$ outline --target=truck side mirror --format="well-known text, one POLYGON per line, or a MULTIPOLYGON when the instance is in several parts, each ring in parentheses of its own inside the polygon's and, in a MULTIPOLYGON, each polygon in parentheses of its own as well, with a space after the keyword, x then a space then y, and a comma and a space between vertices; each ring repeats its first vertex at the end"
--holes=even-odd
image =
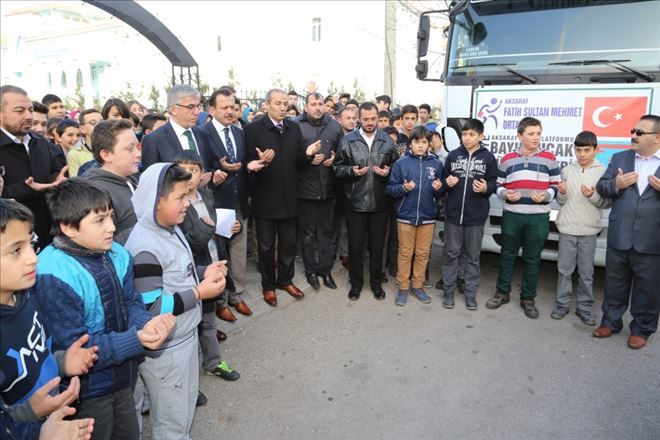
POLYGON ((450 126, 442 127, 441 132, 445 149, 450 152, 456 149, 460 146, 461 140, 460 136, 455 128, 450 126))

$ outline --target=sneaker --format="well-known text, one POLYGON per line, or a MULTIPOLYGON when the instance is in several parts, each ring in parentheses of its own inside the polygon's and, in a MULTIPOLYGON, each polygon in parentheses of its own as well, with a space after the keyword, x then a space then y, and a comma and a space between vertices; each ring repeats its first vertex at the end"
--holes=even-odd
POLYGON ((457 279, 457 287, 460 294, 465 294, 465 283, 464 279, 458 278, 457 279))
POLYGON ((395 300, 395 304, 399 306, 405 306, 407 302, 407 298, 408 294, 407 292, 403 290, 399 290, 395 300))
POLYGON ((539 316, 539 312, 535 305, 534 299, 530 300, 522 300, 521 298, 521 308, 523 309, 526 316, 531 319, 537 319, 539 316))
POLYGON ((454 299, 454 295, 455 294, 451 293, 444 292, 442 303, 443 308, 452 309, 455 307, 454 299))
POLYGON ((204 406, 208 403, 208 399, 207 398, 201 391, 202 390, 198 390, 198 394, 196 402, 196 407, 199 407, 204 406))
POLYGON ((585 311, 576 310, 576 314, 584 324, 590 326, 594 326, 596 325, 596 321, 591 312, 585 311))
POLYGON ((495 295, 486 303, 486 308, 491 309, 496 309, 500 307, 500 306, 509 302, 510 301, 509 294, 504 293, 497 291, 495 295))
POLYGON ((557 306, 551 313, 551 318, 558 320, 562 319, 569 313, 569 309, 568 309, 564 307, 557 306))
POLYGON ((477 302, 475 297, 470 297, 466 296, 465 299, 465 303, 467 310, 471 310, 472 311, 477 309, 477 302))
POLYGON ((416 296, 419 301, 426 304, 427 304, 433 301, 432 300, 426 293, 423 289, 417 288, 412 288, 411 293, 415 296, 416 296))
POLYGON ((240 378, 240 374, 234 370, 229 367, 226 361, 222 361, 212 370, 206 370, 205 372, 207 375, 216 376, 228 381, 234 381, 240 378))

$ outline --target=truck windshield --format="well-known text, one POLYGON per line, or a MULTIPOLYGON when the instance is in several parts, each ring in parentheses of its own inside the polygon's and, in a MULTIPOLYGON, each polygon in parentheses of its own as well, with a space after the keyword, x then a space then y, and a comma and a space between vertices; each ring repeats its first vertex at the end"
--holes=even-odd
POLYGON ((547 75, 605 74, 630 69, 647 73, 660 71, 660 0, 642 1, 579 1, 473 0, 453 19, 446 77, 450 82, 460 83, 474 77, 495 77, 529 75, 533 77, 547 75), (590 6, 560 7, 564 5, 585 5, 590 6))

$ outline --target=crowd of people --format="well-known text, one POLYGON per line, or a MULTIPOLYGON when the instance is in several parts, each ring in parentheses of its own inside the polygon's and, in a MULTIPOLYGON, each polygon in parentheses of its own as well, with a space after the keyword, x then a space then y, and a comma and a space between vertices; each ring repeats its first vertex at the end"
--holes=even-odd
POLYGON ((575 313, 585 325, 595 326, 593 279, 596 239, 602 229, 601 210, 611 207, 602 320, 592 335, 603 339, 622 330, 622 318, 630 302, 630 348, 641 349, 657 328, 660 305, 660 240, 657 235, 660 215, 660 116, 646 114, 632 128, 631 149, 615 154, 607 167, 597 162, 598 138, 588 130, 575 136, 575 161, 562 170, 553 154, 541 148, 542 121, 529 117, 520 120, 517 131, 520 146, 499 160, 483 145, 484 125, 479 119, 466 120, 461 130, 461 147, 446 154, 428 104, 391 109, 392 100, 386 94, 360 104, 348 94, 325 97, 312 88, 301 100, 296 92, 272 89, 255 111, 227 85, 205 98, 192 86, 180 84, 169 89, 165 114, 145 109, 139 102, 109 99, 102 108, 68 112, 59 97, 48 94, 40 102, 32 101, 26 91, 13 85, 1 86, 0 155, 0 312, 1 320, 0 423, 9 438, 58 438, 139 439, 143 412, 149 411, 153 439, 189 439, 196 407, 207 402, 199 387, 199 346, 203 373, 233 382, 241 376, 222 358, 219 343, 228 337, 217 328, 217 319, 230 322, 253 313, 246 301, 247 260, 253 255, 261 278, 263 301, 277 307, 278 289, 300 300, 306 295, 293 281, 295 257, 301 255, 307 284, 313 289, 338 289, 332 273, 337 263, 349 270, 348 300, 359 301, 365 281, 364 262, 368 252, 368 283, 375 300, 385 300, 387 276, 395 277, 394 304, 404 307, 410 297, 430 304, 429 256, 438 219, 444 220, 441 306, 453 309, 456 291, 462 293, 467 310, 478 309, 481 244, 493 194, 503 199, 502 246, 496 291, 484 306, 495 310, 510 301, 515 262, 522 251, 521 309, 528 318, 539 318, 535 301, 542 249, 549 233, 551 200, 561 204, 556 224, 559 231, 558 278, 554 319, 563 319, 572 308, 572 275, 578 269, 575 313), (229 231, 216 227, 229 212, 229 231))

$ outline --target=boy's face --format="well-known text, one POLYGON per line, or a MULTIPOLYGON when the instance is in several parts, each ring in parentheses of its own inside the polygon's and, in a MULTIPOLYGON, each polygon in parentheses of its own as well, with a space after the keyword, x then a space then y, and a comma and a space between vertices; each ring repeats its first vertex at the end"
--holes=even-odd
POLYGON ((417 123, 417 115, 414 113, 405 113, 402 117, 402 122, 404 131, 408 133, 411 132, 417 123))
POLYGON ((160 197, 157 207, 156 217, 159 224, 165 226, 173 226, 182 223, 185 217, 186 211, 190 204, 189 200, 187 196, 188 192, 188 181, 184 181, 180 182, 176 182, 171 192, 165 197, 160 197))
POLYGON ((529 126, 525 128, 524 133, 516 135, 521 143, 523 148, 530 151, 535 151, 539 147, 541 139, 542 128, 539 126, 529 126))
POLYGON ((378 126, 379 129, 383 129, 389 125, 389 118, 385 116, 383 117, 379 117, 377 122, 378 126))
POLYGON ((598 151, 597 147, 589 146, 583 146, 579 147, 575 146, 574 149, 576 158, 579 165, 584 166, 590 165, 594 160, 598 151))
POLYGON ((113 239, 116 228, 112 218, 112 210, 98 212, 90 211, 80 222, 78 229, 70 225, 59 224, 62 232, 79 245, 87 249, 95 251, 102 251, 109 250, 112 246, 113 239))
POLYGON ((477 147, 484 137, 483 132, 481 135, 474 130, 470 129, 468 130, 462 130, 461 137, 462 143, 468 150, 472 150, 472 149, 477 147))
POLYGON ((138 167, 141 157, 141 153, 138 147, 138 142, 134 132, 128 128, 119 132, 116 136, 116 143, 111 153, 106 150, 101 150, 101 156, 104 162, 103 168, 108 170, 120 176, 127 177, 138 172, 138 167))
POLYGON ((192 177, 188 182, 188 192, 196 191, 199 185, 201 178, 202 174, 202 170, 200 166, 196 164, 184 163, 177 164, 190 173, 191 173, 192 177))
POLYGON ((425 138, 419 138, 411 141, 411 149, 414 155, 421 156, 426 154, 428 150, 429 146, 429 141, 425 138))
POLYGON ((67 151, 71 150, 76 144, 80 139, 82 135, 81 134, 80 128, 74 127, 67 127, 60 137, 59 135, 60 145, 67 151))
POLYGON ((45 137, 47 133, 47 115, 42 113, 37 112, 33 112, 33 118, 32 131, 40 135, 45 137))
POLYGON ((425 108, 420 108, 419 111, 419 119, 422 124, 424 124, 427 122, 428 122, 430 115, 427 109, 425 108))
POLYGON ((393 127, 400 131, 402 128, 403 127, 403 123, 402 118, 397 118, 393 123, 393 127))
POLYGON ((22 221, 14 220, 10 220, 7 224, 4 232, 0 233, 0 291, 3 293, 11 293, 29 288, 34 285, 36 278, 36 266, 38 258, 31 245, 32 229, 31 224, 22 221))
POLYGON ((48 107, 48 118, 64 118, 65 116, 65 111, 63 103, 60 101, 56 102, 52 102, 48 107))

